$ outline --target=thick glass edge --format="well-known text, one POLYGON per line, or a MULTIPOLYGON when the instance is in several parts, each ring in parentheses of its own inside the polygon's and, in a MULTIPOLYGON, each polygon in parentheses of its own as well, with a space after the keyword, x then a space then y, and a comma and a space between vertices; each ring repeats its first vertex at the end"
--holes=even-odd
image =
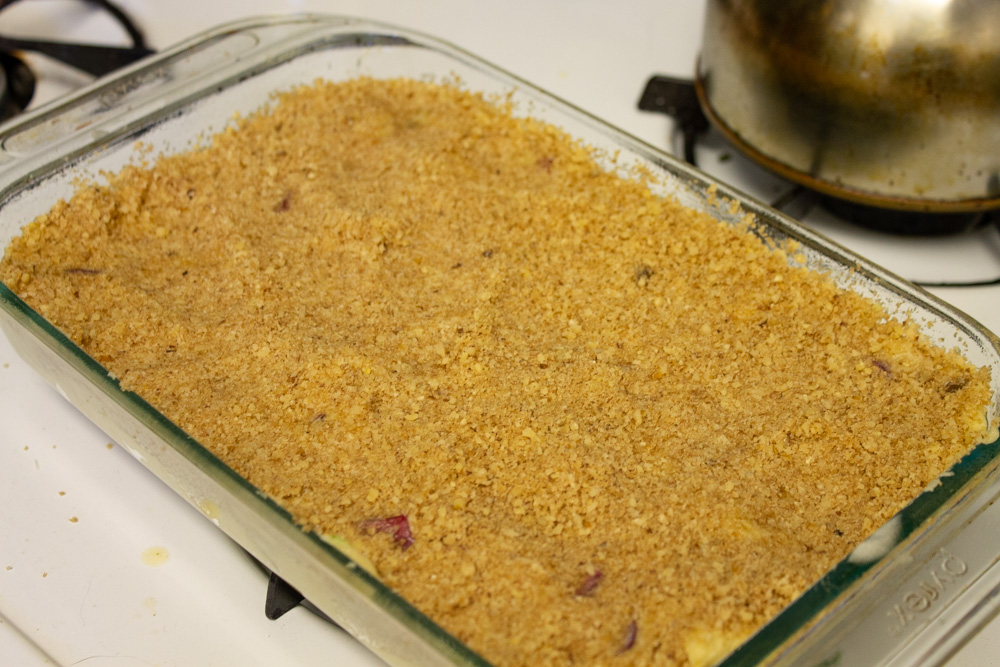
POLYGON ((4 201, 18 189, 94 151, 95 146, 113 146, 119 141, 137 138, 145 129, 215 90, 221 90, 310 50, 335 46, 347 48, 396 43, 395 28, 353 17, 315 14, 289 14, 246 18, 209 29, 158 53, 96 80, 90 84, 0 125, 0 201, 4 201), (26 153, 9 155, 7 149, 12 139, 42 131, 47 123, 53 124, 68 117, 73 118, 76 125, 62 136, 26 153), (201 53, 215 46, 225 46, 227 38, 246 37, 255 42, 243 52, 208 55, 201 53), (199 71, 175 78, 169 68, 189 57, 205 55, 199 71), (158 78, 170 81, 173 85, 161 90, 156 84, 158 78), (97 114, 75 118, 71 114, 90 111, 96 106, 97 114))
MULTIPOLYGON (((897 544, 882 557, 864 563, 852 562, 847 555, 820 579, 719 663, 719 667, 739 667, 762 664, 780 658, 783 651, 822 620, 822 616, 835 610, 832 606, 851 596, 870 572, 873 576, 932 528, 933 522, 964 501, 973 484, 1000 468, 1000 437, 990 442, 979 443, 943 474, 934 488, 924 490, 893 517, 902 527, 897 544)), ((695 168, 559 100, 552 100, 590 119, 597 129, 612 138, 620 138, 622 144, 683 182, 695 192, 703 193, 713 187, 719 202, 714 209, 724 217, 735 218, 725 209, 729 201, 739 201, 741 212, 751 214, 757 227, 752 232, 763 232, 764 241, 777 241, 773 246, 780 247, 782 239, 790 239, 820 252, 837 263, 850 268, 856 275, 892 292, 908 302, 943 320, 964 333, 985 354, 993 358, 993 376, 992 416, 983 416, 996 424, 999 397, 997 391, 1000 354, 1000 339, 970 316, 922 289, 738 190, 714 179, 695 168), (770 239, 767 230, 778 233, 770 239)))
MULTIPOLYGON (((400 39, 400 43, 437 50, 528 93, 534 99, 580 121, 680 181, 696 194, 716 187, 716 195, 736 201, 762 225, 821 252, 838 263, 855 268, 859 274, 901 295, 904 299, 945 319, 1000 357, 998 338, 967 316, 929 294, 778 213, 736 189, 720 183, 658 149, 628 135, 575 106, 557 98, 459 48, 423 34, 375 22, 346 17, 297 15, 291 17, 251 18, 211 30, 174 47, 145 65, 136 65, 104 84, 97 84, 58 105, 41 110, 24 122, 32 123, 60 115, 73 104, 100 94, 104 87, 125 80, 218 36, 291 22, 322 30, 310 43, 297 46, 282 57, 247 61, 242 77, 273 67, 301 52, 329 48, 327 41, 347 31, 370 37, 376 34, 400 39)), ((273 519, 288 525, 311 542, 312 546, 345 566, 351 559, 312 533, 304 533, 285 511, 140 398, 123 390, 107 371, 0 283, 0 305, 45 343, 65 357, 102 389, 136 414, 209 475, 219 476, 264 506, 273 519)), ((854 564, 845 559, 725 660, 724 665, 756 664, 816 620, 816 616, 891 555, 865 564, 854 564)), ((996 467, 1000 446, 1000 440, 978 446, 953 467, 935 491, 924 491, 898 514, 904 518, 903 542, 917 537, 924 522, 960 500, 961 490, 981 473, 996 467)), ((471 664, 489 665, 375 578, 353 567, 350 571, 368 587, 374 588, 390 610, 411 620, 471 664)), ((115 136, 129 138, 152 117, 148 115, 136 122, 118 127, 115 136)), ((189 96, 161 108, 152 116, 160 120, 191 101, 189 96)), ((17 183, 34 177, 34 171, 2 186, 0 205, 17 189, 17 183)), ((93 148, 85 146, 74 155, 60 156, 63 164, 93 148)), ((0 140, 12 129, 22 129, 22 124, 0 128, 0 140)), ((215 87, 234 84, 240 77, 231 77, 215 87)), ((359 39, 356 46, 365 46, 365 40, 359 39)))
MULTIPOLYGON (((970 483, 1000 469, 1000 438, 992 442, 978 445, 951 468, 934 490, 922 492, 893 518, 901 521, 902 531, 898 543, 885 555, 869 562, 857 563, 845 557, 820 579, 720 663, 718 667, 746 667, 759 665, 781 657, 781 653, 792 641, 802 638, 822 622, 821 613, 825 611, 832 612, 835 605, 843 603, 854 593, 854 585, 860 585, 869 573, 873 574, 926 535, 931 526, 926 523, 946 514, 966 499, 970 483)), ((817 665, 834 664, 819 659, 817 665)))
MULTIPOLYGON (((313 531, 304 531, 283 507, 233 470, 211 452, 138 395, 122 389, 119 382, 106 369, 15 294, 7 285, 0 281, 0 307, 31 335, 74 367, 87 380, 138 419, 208 477, 237 492, 247 506, 256 507, 256 514, 317 555, 338 567, 339 577, 352 583, 352 587, 377 601, 383 610, 415 631, 456 665, 491 667, 489 663, 345 554, 313 531)), ((43 108, 6 127, 0 127, 0 144, 5 137, 66 113, 73 108, 133 79, 141 80, 146 73, 193 49, 228 35, 239 34, 276 26, 299 26, 310 43, 298 45, 277 57, 261 52, 241 64, 239 73, 231 73, 204 88, 160 106, 136 121, 120 124, 98 143, 105 147, 135 140, 156 123, 169 118, 196 99, 277 66, 303 53, 322 49, 410 43, 404 38, 397 38, 395 28, 351 17, 296 14, 291 16, 253 17, 208 30, 158 55, 105 78, 66 99, 43 108)), ((68 153, 52 156, 31 171, 0 175, 0 211, 7 200, 31 188, 31 181, 54 173, 94 151, 93 143, 68 153)))
POLYGON ((491 667, 489 663, 476 654, 390 588, 317 533, 303 530, 287 510, 236 472, 209 450, 138 395, 122 388, 118 380, 99 363, 10 290, 6 284, 0 282, 0 307, 35 338, 70 364, 93 385, 138 419, 148 428, 207 476, 236 493, 247 506, 255 506, 257 515, 279 526, 284 535, 307 542, 309 550, 334 561, 343 578, 355 578, 354 589, 373 590, 376 598, 389 613, 416 624, 436 644, 461 660, 460 664, 491 667))
POLYGON ((0 124, 0 140, 15 131, 23 131, 49 119, 57 118, 95 98, 111 92, 129 82, 135 87, 141 87, 144 75, 174 60, 203 48, 217 40, 233 34, 252 34, 254 30, 284 26, 301 26, 307 29, 324 28, 339 28, 355 24, 362 25, 369 21, 348 16, 299 13, 281 15, 253 16, 224 23, 197 33, 169 47, 96 79, 92 82, 0 124))

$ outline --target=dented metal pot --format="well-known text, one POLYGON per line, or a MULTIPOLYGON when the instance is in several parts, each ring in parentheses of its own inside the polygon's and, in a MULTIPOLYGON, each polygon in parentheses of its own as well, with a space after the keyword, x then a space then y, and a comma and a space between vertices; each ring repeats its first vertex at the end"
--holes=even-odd
POLYGON ((782 175, 828 195, 863 204, 910 211, 937 212, 971 212, 1000 208, 1000 2, 987 0, 709 0, 702 51, 697 70, 697 89, 703 110, 723 133, 752 158, 782 175))

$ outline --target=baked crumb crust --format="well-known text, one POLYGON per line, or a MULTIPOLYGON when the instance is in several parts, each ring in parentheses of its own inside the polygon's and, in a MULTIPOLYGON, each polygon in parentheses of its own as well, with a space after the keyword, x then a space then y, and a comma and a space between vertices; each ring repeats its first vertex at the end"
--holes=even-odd
POLYGON ((361 79, 311 86, 283 95, 273 110, 244 119, 202 149, 127 168, 104 185, 87 185, 24 230, 0 261, 0 278, 116 376, 259 488, 274 497, 306 528, 345 539, 373 562, 384 582, 496 665, 701 664, 721 656, 786 605, 984 436, 990 377, 921 337, 914 326, 889 320, 877 306, 789 263, 749 233, 652 195, 644 183, 601 170, 588 151, 556 129, 446 84, 361 79))

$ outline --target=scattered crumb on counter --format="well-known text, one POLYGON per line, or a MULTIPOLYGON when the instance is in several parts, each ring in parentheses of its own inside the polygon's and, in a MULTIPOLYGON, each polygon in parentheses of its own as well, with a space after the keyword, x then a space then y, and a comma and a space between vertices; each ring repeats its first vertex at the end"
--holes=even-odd
MULTIPOLYGON (((361 80, 287 93, 271 114, 248 117, 201 150, 126 169, 107 184, 85 187, 24 230, 0 262, 0 277, 111 372, 288 510, 305 528, 343 539, 372 561, 381 579, 461 640, 498 665, 699 664, 725 654, 797 596, 961 456, 984 433, 989 374, 930 344, 912 325, 889 321, 878 307, 787 261, 747 233, 653 195, 645 185, 599 169, 588 151, 548 125, 512 117, 506 109, 450 87, 414 82, 361 80)), ((142 554, 145 563, 166 561, 166 549, 142 554)))

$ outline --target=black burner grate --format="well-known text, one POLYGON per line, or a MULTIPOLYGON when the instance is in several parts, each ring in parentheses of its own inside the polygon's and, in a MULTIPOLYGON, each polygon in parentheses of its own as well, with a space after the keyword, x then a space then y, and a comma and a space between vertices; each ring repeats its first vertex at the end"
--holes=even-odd
POLYGON ((340 629, 337 623, 307 600, 299 591, 256 558, 247 551, 243 550, 244 554, 263 572, 268 576, 268 580, 264 608, 265 616, 270 620, 276 620, 282 617, 286 613, 299 606, 311 612, 321 619, 340 629))
POLYGON ((34 94, 35 86, 35 78, 29 67, 18 57, 11 53, 0 52, 0 123, 22 112, 30 102, 34 94))

